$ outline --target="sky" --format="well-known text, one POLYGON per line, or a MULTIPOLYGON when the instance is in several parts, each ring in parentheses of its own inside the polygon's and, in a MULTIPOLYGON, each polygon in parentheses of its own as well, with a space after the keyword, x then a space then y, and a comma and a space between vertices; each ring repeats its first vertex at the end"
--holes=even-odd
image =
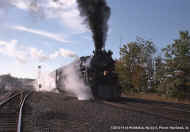
MULTIPOLYGON (((37 78, 38 65, 42 65, 42 72, 50 72, 61 66, 68 64, 78 57, 83 56, 91 55, 94 48, 91 32, 84 23, 84 18, 81 17, 77 6, 76 0, 59 0, 58 4, 50 0, 40 0, 39 5, 36 5, 29 0, 0 0, 0 22, 1 20, 0 29, 0 74, 10 74, 18 77, 37 78)), ((156 48, 158 51, 169 43, 178 38, 179 31, 184 30, 190 31, 190 15, 188 14, 190 11, 190 0, 155 0, 157 1, 149 0, 106 0, 111 9, 111 16, 109 20, 109 30, 105 48, 113 51, 113 58, 119 58, 119 49, 122 45, 136 40, 136 36, 141 37, 147 40, 152 40, 155 44, 156 48)))

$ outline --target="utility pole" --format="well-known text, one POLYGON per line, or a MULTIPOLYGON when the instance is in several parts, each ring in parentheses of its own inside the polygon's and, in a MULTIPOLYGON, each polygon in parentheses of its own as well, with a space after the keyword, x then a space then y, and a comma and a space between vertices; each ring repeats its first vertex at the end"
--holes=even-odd
POLYGON ((42 89, 41 78, 41 65, 39 65, 38 68, 38 86, 40 92, 41 87, 42 89))
POLYGON ((122 40, 122 36, 120 34, 120 40, 119 49, 121 49, 122 40))

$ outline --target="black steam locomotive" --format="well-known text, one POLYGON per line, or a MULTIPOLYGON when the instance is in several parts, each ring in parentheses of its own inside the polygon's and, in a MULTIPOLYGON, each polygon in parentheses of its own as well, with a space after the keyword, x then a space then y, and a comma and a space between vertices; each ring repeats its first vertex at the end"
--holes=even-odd
MULTIPOLYGON (((90 56, 80 57, 79 63, 74 62, 70 64, 70 65, 74 65, 78 67, 80 70, 80 75, 83 79, 86 84, 91 88, 93 95, 95 98, 106 99, 112 99, 120 97, 120 87, 118 82, 117 75, 114 71, 115 67, 115 62, 112 58, 112 52, 110 51, 100 50, 96 50, 93 56, 90 56)), ((57 89, 61 92, 65 92, 62 89, 64 84, 59 82, 65 79, 64 78, 62 73, 62 70, 57 69, 56 72, 56 85, 57 89)), ((68 65, 64 67, 66 68, 68 66, 70 66, 68 65)), ((62 67, 63 70, 65 68, 63 67, 62 67)))

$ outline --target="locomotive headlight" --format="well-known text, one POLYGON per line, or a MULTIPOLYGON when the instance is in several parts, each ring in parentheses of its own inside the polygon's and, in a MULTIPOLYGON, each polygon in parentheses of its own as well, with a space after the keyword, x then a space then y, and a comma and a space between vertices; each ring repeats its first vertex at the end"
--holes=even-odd
POLYGON ((109 71, 104 71, 104 76, 107 76, 108 72, 109 71))

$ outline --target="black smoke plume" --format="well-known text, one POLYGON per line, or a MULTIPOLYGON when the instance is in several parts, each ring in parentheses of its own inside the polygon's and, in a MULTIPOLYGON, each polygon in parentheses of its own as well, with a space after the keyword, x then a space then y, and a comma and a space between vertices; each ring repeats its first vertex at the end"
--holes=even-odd
POLYGON ((111 13, 110 9, 111 8, 107 5, 106 0, 77 0, 78 6, 80 11, 80 15, 84 17, 85 18, 85 22, 89 25, 88 26, 92 32, 93 36, 94 44, 95 42, 95 47, 96 51, 100 50, 103 48, 104 48, 107 35, 108 27, 108 23, 107 23, 111 13))

